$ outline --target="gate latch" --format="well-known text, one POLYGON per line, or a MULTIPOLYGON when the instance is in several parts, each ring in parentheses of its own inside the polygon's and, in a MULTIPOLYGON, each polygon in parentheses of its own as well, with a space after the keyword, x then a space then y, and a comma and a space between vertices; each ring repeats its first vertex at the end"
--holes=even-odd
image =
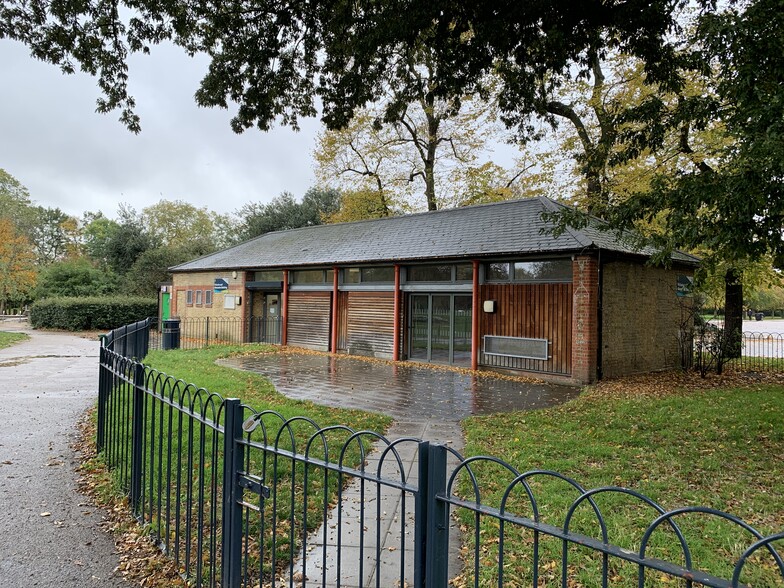
MULTIPOLYGON (((261 499, 268 499, 270 496, 270 488, 261 483, 261 479, 254 476, 239 474, 238 485, 242 488, 259 495, 261 499)), ((240 504, 259 513, 260 509, 258 505, 249 503, 243 500, 239 500, 240 504)))

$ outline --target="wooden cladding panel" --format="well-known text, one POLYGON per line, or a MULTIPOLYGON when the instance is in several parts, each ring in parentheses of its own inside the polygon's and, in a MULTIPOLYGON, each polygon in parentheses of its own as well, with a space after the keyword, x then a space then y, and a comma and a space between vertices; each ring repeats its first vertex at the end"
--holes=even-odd
POLYGON ((571 283, 552 284, 486 284, 480 288, 481 300, 495 300, 498 306, 495 313, 482 313, 480 320, 480 335, 490 335, 548 339, 550 346, 549 353, 551 357, 548 361, 481 355, 480 360, 482 365, 504 368, 562 374, 571 374, 572 316, 572 301, 573 287, 571 283))
POLYGON ((391 358, 393 351, 394 313, 394 292, 348 292, 345 350, 350 354, 357 355, 391 358))
POLYGON ((331 292, 302 292, 295 291, 289 292, 288 311, 288 345, 299 346, 324 350, 328 350, 329 342, 330 328, 331 292))

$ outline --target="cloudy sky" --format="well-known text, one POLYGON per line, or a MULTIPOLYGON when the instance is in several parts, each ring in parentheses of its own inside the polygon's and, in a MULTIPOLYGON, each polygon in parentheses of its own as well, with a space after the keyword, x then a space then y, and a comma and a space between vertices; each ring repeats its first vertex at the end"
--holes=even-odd
POLYGON ((84 74, 64 75, 54 66, 33 60, 24 46, 4 39, 0 43, 0 166, 26 186, 34 202, 80 216, 83 211, 101 211, 113 218, 120 202, 127 202, 139 210, 162 199, 179 199, 220 212, 232 212, 248 201, 268 201, 285 190, 299 197, 315 182, 311 154, 320 123, 313 120, 303 121, 300 133, 283 126, 268 133, 251 130, 236 136, 229 127, 230 112, 198 108, 192 97, 206 68, 205 59, 190 59, 174 47, 155 47, 151 56, 135 56, 131 66, 131 92, 136 99, 142 127, 140 135, 133 135, 122 126, 116 113, 105 115, 95 113, 95 101, 100 93, 93 78, 84 74))

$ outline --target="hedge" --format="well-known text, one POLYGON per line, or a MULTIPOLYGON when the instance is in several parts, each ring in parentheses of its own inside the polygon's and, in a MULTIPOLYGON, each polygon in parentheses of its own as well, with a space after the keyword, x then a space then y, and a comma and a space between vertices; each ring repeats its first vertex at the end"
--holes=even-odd
POLYGON ((67 298, 48 298, 37 301, 30 308, 30 323, 35 328, 50 328, 74 331, 87 330, 110 330, 157 314, 157 301, 153 299, 134 297, 101 297, 67 298))

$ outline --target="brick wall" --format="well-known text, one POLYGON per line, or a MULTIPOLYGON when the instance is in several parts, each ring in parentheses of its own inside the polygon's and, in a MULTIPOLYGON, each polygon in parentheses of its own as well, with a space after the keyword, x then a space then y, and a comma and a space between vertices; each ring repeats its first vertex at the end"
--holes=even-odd
POLYGON ((691 271, 665 269, 624 262, 611 262, 604 265, 603 273, 602 350, 602 377, 614 377, 678 367, 680 363, 680 345, 679 340, 680 326, 689 314, 686 306, 691 302, 691 298, 680 298, 676 296, 676 279, 679 274, 691 275, 691 271))
POLYGON ((594 382, 597 377, 598 321, 598 263, 596 258, 592 256, 576 256, 573 261, 572 352, 572 378, 575 382, 585 384, 594 382))
POLYGON ((173 274, 173 286, 171 315, 182 318, 201 317, 217 317, 248 318, 249 308, 247 304, 245 288, 245 272, 238 272, 236 279, 232 277, 232 271, 219 272, 177 273, 173 274), (242 297, 241 304, 233 309, 224 308, 224 294, 229 294, 242 297), (221 293, 213 292, 214 280, 221 277, 229 283, 229 289, 221 293), (186 305, 187 290, 194 290, 193 305, 186 305), (213 297, 211 307, 205 304, 205 291, 211 291, 213 297), (202 302, 200 306, 196 304, 196 290, 202 290, 202 302))

